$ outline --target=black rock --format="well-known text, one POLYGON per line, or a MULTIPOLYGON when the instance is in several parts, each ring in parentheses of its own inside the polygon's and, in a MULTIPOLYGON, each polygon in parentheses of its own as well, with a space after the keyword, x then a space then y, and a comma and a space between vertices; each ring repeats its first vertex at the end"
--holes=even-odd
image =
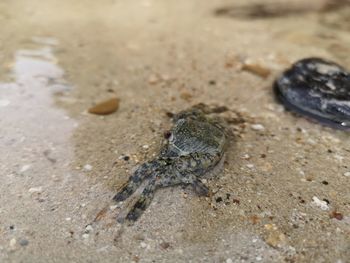
POLYGON ((318 58, 307 58, 299 61, 292 65, 292 67, 284 72, 275 82, 274 89, 278 99, 284 104, 286 108, 297 113, 331 127, 346 130, 350 130, 350 73, 341 66, 335 63, 318 58))

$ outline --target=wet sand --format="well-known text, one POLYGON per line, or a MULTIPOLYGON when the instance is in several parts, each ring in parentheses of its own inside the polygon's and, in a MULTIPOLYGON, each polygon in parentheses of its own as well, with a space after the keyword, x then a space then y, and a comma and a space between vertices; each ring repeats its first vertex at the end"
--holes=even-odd
POLYGON ((350 140, 347 132, 332 130, 285 111, 274 99, 271 85, 277 76, 295 61, 304 57, 317 56, 332 60, 350 69, 350 48, 349 6, 328 6, 325 1, 250 1, 150 1, 61 1, 18 0, 0 2, 0 163, 2 183, 0 187, 0 262, 345 262, 350 260, 350 155, 350 140), (137 165, 156 156, 161 144, 163 133, 172 125, 166 113, 180 111, 197 103, 202 103, 226 106, 244 116, 244 125, 237 126, 237 135, 230 143, 224 168, 218 177, 206 182, 215 195, 209 198, 198 197, 188 188, 171 188, 158 190, 151 205, 133 227, 116 223, 116 216, 122 212, 122 205, 114 203, 111 199, 137 165), (118 112, 105 116, 90 115, 87 110, 98 102, 115 97, 121 99, 118 112))

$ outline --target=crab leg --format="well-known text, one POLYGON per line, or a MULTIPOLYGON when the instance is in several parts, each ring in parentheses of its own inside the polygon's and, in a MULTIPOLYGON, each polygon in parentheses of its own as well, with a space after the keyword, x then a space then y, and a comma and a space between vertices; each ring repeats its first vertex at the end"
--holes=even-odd
POLYGON ((148 162, 141 165, 134 173, 129 179, 128 181, 120 191, 114 196, 113 200, 117 201, 118 202, 126 200, 129 196, 131 196, 142 183, 145 179, 149 177, 152 172, 157 165, 157 160, 153 160, 155 161, 148 162))
POLYGON ((207 186, 203 183, 202 182, 201 180, 197 178, 193 175, 192 175, 188 177, 193 177, 191 184, 195 192, 200 196, 208 196, 209 194, 209 190, 207 186))
POLYGON ((142 192, 139 198, 134 205, 125 218, 129 221, 136 221, 142 214, 147 208, 150 204, 154 196, 154 192, 158 189, 162 187, 166 187, 178 185, 182 183, 180 179, 176 174, 172 174, 172 170, 169 166, 169 169, 162 174, 158 173, 154 174, 142 192))
POLYGON ((154 193, 156 189, 156 186, 154 180, 151 180, 148 184, 144 189, 139 198, 127 215, 126 218, 129 221, 136 221, 142 214, 147 208, 150 204, 154 196, 154 193))

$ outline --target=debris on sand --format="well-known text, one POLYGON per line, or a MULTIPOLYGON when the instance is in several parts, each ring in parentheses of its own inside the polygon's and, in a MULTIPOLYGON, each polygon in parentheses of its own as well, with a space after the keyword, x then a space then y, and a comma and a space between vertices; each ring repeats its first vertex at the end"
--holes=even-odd
POLYGON ((338 220, 342 220, 344 217, 342 213, 335 211, 334 211, 330 214, 330 218, 334 219, 332 218, 334 218, 338 220))
POLYGON ((322 209, 323 210, 329 210, 329 207, 327 202, 322 200, 321 200, 315 196, 311 199, 313 200, 312 203, 313 204, 318 207, 322 209))
POLYGON ((242 66, 242 70, 245 71, 252 73, 263 78, 267 78, 270 75, 271 71, 266 67, 260 64, 256 63, 244 62, 244 64, 242 66))
POLYGON ((182 99, 188 102, 189 102, 191 101, 193 97, 192 94, 186 91, 182 91, 184 92, 181 92, 180 97, 182 99))
POLYGON ((112 98, 105 101, 99 103, 93 107, 88 110, 88 112, 93 114, 100 115, 107 115, 112 113, 118 110, 119 106, 120 100, 119 98, 112 98))

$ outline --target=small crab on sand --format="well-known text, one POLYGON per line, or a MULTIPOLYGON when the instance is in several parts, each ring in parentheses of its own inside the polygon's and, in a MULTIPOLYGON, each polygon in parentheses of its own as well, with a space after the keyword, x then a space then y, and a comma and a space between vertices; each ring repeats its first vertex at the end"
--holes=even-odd
POLYGON ((200 180, 204 176, 211 173, 216 166, 223 161, 228 139, 228 133, 223 124, 223 119, 208 114, 213 113, 219 113, 229 110, 225 107, 216 107, 212 108, 204 104, 198 104, 173 116, 174 127, 166 134, 167 141, 160 151, 159 155, 153 160, 140 165, 136 171, 131 175, 128 181, 122 189, 115 195, 113 199, 118 202, 126 200, 130 196, 140 187, 145 184, 143 189, 136 202, 128 212, 126 218, 129 222, 136 221, 150 204, 153 198, 155 191, 160 188, 178 185, 191 185, 196 193, 200 196, 209 196, 209 188, 200 180))

